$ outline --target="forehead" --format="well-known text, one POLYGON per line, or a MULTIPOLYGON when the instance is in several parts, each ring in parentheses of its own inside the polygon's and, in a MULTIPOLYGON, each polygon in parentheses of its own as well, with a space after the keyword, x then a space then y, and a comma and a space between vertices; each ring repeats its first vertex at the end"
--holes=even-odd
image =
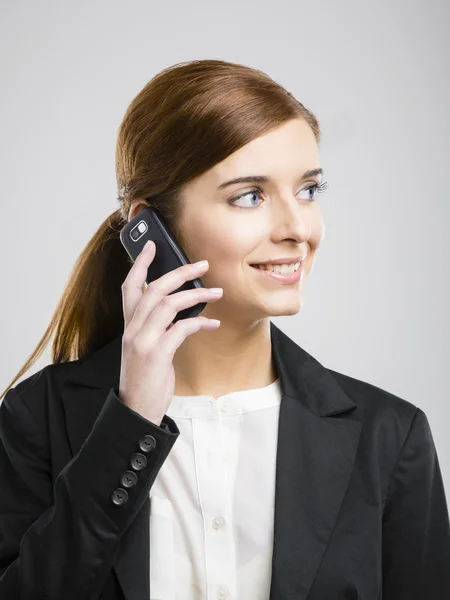
POLYGON ((205 180, 212 185, 217 186, 226 179, 234 176, 257 175, 268 175, 274 177, 292 173, 294 177, 306 170, 319 166, 319 149, 313 131, 304 119, 294 119, 255 139, 229 156, 223 161, 216 165, 207 172, 205 180))
POLYGON ((244 176, 264 175, 274 180, 284 178, 298 179, 305 171, 319 167, 319 149, 313 131, 304 119, 293 119, 253 140, 204 173, 188 182, 184 187, 185 197, 193 199, 202 199, 206 196, 215 196, 221 193, 217 187, 225 181, 234 178, 244 176))

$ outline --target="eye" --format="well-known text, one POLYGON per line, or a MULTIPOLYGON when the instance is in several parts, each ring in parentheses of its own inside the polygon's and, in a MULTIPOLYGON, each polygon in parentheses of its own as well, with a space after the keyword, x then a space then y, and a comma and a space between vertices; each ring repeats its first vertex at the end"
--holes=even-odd
MULTIPOLYGON (((232 205, 236 205, 236 202, 242 198, 249 197, 251 198, 253 195, 253 199, 258 196, 261 196, 263 192, 259 187, 254 187, 244 193, 229 199, 228 203, 232 205)), ((313 184, 306 187, 298 191, 305 191, 308 193, 312 192, 322 193, 326 190, 328 186, 328 182, 323 182, 319 184, 313 184)), ((311 198, 306 198, 311 202, 315 202, 315 195, 311 198)), ((249 207, 257 207, 257 204, 253 204, 249 207)))

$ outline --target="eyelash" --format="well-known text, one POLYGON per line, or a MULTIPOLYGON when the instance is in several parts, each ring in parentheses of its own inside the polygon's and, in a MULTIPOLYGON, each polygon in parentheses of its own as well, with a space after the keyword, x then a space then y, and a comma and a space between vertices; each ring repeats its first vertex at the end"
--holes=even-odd
MULTIPOLYGON (((261 188, 257 187, 253 187, 244 193, 229 199, 228 203, 232 205, 238 200, 252 193, 256 193, 263 194, 261 188)), ((319 184, 313 184, 304 188, 298 191, 313 189, 315 189, 317 193, 322 193, 326 190, 328 186, 328 182, 322 182, 319 184)), ((309 201, 312 203, 317 199, 315 197, 309 201)), ((241 208, 255 208, 253 207, 238 207, 241 208)))

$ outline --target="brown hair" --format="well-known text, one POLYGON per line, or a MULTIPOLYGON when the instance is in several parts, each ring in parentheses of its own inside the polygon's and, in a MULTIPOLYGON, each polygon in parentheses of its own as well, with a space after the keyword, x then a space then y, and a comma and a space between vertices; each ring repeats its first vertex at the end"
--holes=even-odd
POLYGON ((195 60, 176 64, 163 70, 147 83, 129 105, 119 128, 116 149, 116 173, 118 188, 123 191, 118 198, 119 208, 106 218, 86 245, 76 262, 47 330, 25 364, 0 397, 4 395, 41 355, 53 334, 52 363, 59 363, 79 359, 98 349, 122 333, 124 328, 121 287, 132 264, 119 238, 119 232, 126 223, 131 203, 137 199, 146 199, 166 220, 177 238, 181 240, 181 234, 177 229, 177 218, 181 211, 183 186, 254 139, 294 118, 302 118, 310 125, 318 144, 322 135, 316 117, 279 84, 262 71, 239 64, 218 60, 195 60))

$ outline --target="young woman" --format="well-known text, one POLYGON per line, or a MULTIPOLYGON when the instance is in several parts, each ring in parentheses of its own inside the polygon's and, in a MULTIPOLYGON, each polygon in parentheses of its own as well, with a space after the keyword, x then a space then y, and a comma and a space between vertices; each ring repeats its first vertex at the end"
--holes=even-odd
POLYGON ((150 81, 130 104, 118 133, 116 170, 120 192, 118 210, 106 219, 83 251, 49 327, 37 349, 6 391, 0 409, 0 595, 1 599, 158 600, 442 600, 450 597, 450 525, 440 468, 427 417, 421 409, 387 391, 324 367, 271 322, 270 316, 295 315, 301 310, 305 285, 325 231, 316 195, 325 189, 319 158, 320 127, 313 114, 267 75, 250 67, 218 60, 200 60, 169 67, 150 81), (145 285, 146 272, 159 249, 150 243, 132 265, 118 237, 122 227, 147 205, 162 213, 192 263, 206 259, 207 265, 185 265, 145 285), (52 363, 13 386, 39 355, 54 333, 52 363), (208 302, 201 316, 172 323, 178 311, 201 302, 208 302), (185 283, 200 276, 206 288, 172 293, 185 283))

